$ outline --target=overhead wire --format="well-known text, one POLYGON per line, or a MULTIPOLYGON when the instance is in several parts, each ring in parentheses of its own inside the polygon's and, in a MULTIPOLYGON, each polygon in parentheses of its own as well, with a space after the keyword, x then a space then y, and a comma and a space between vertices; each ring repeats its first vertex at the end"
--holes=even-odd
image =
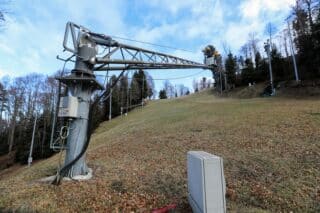
MULTIPOLYGON (((152 80, 175 80, 188 78, 193 77, 202 73, 208 70, 203 70, 194 74, 184 76, 169 78, 152 78, 151 76, 152 80)), ((106 75, 95 75, 98 76, 103 76, 103 77, 106 75)), ((130 79, 134 79, 132 78, 127 78, 130 79)), ((135 79, 137 79, 136 77, 135 79)), ((149 78, 150 80, 150 77, 149 78)))
MULTIPOLYGON (((154 80, 173 80, 189 78, 197 75, 202 73, 206 71, 207 70, 203 70, 194 74, 180 77, 170 78, 157 78, 155 79, 149 76, 148 75, 147 79, 154 80)), ((127 98, 129 97, 130 102, 129 107, 127 102, 127 107, 123 107, 127 109, 132 107, 131 102, 131 95, 132 89, 128 87, 128 89, 127 93, 131 93, 129 94, 127 94, 127 98)), ((137 78, 127 77, 128 80, 137 79, 144 79, 142 78, 137 78)), ((131 71, 133 70, 128 71, 132 77, 131 71)), ((103 75, 96 75, 99 76, 105 76, 103 75)))
MULTIPOLYGON (((53 139, 54 135, 55 127, 58 116, 58 112, 60 103, 61 87, 62 86, 60 80, 58 83, 58 95, 57 99, 56 106, 53 117, 52 126, 51 134, 50 139, 50 146, 53 142, 53 139)), ((75 56, 73 55, 71 56, 65 60, 60 74, 60 78, 61 76, 62 78, 65 73, 65 69, 67 62, 68 62, 75 56)), ((58 56, 57 57, 58 59, 58 56)))
POLYGON ((146 44, 154 46, 156 46, 164 48, 177 50, 187 52, 194 53, 196 52, 180 48, 177 48, 170 46, 159 44, 143 41, 127 38, 116 36, 111 35, 111 37, 123 40, 135 42, 139 43, 146 44))
POLYGON ((184 76, 171 78, 156 78, 152 80, 175 80, 188 78, 193 77, 206 71, 208 70, 203 70, 201 71, 191 75, 184 76))

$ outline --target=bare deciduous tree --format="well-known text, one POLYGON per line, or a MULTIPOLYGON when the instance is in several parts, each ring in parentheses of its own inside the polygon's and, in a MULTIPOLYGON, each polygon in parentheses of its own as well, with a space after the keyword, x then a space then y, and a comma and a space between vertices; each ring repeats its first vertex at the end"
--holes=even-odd
POLYGON ((168 98, 170 98, 174 97, 175 94, 174 87, 170 82, 171 81, 167 80, 165 81, 164 82, 164 88, 166 92, 168 98))
POLYGON ((249 56, 249 46, 247 42, 246 44, 244 44, 240 49, 240 51, 244 56, 246 60, 249 56))
POLYGON ((10 153, 12 151, 14 144, 14 137, 16 128, 16 124, 19 113, 19 109, 20 111, 24 100, 24 95, 26 91, 26 90, 23 86, 23 78, 19 78, 15 79, 14 84, 10 86, 9 93, 9 112, 11 115, 10 127, 10 131, 8 141, 9 148, 8 152, 10 153))
POLYGON ((283 44, 285 52, 286 57, 287 59, 289 55, 288 50, 288 31, 286 28, 283 32, 283 37, 282 35, 283 40, 283 44))
POLYGON ((10 1, 8 0, 0 0, 0 26, 1 28, 4 24, 6 20, 5 14, 9 13, 8 12, 7 6, 9 5, 10 1))
POLYGON ((255 61, 255 56, 259 50, 258 49, 258 45, 259 39, 257 39, 257 34, 255 32, 251 32, 250 34, 249 32, 248 45, 250 50, 250 54, 253 61, 255 61))
POLYGON ((266 34, 268 35, 270 40, 270 44, 272 45, 272 36, 276 33, 277 29, 275 25, 270 22, 266 25, 265 30, 266 34))

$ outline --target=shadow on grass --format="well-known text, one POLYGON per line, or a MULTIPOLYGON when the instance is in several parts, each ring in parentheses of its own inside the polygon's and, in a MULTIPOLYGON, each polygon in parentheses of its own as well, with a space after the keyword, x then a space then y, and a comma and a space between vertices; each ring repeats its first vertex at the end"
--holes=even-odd
POLYGON ((175 177, 174 175, 157 172, 148 180, 147 179, 148 184, 143 188, 148 192, 159 194, 161 194, 165 196, 167 201, 165 201, 164 205, 167 205, 173 203, 177 204, 177 211, 180 212, 192 212, 192 211, 188 202, 187 193, 186 180, 179 178, 175 177))

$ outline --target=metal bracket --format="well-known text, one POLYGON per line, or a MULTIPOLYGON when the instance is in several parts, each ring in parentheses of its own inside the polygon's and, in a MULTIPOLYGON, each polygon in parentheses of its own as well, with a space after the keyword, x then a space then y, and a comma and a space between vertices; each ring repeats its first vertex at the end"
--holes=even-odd
POLYGON ((71 22, 67 22, 64 37, 63 44, 64 50, 66 50, 75 54, 77 54, 77 50, 78 46, 77 44, 78 40, 76 33, 76 29, 80 30, 80 26, 77 25, 71 22), (68 39, 70 32, 71 34, 73 47, 68 47, 68 39))

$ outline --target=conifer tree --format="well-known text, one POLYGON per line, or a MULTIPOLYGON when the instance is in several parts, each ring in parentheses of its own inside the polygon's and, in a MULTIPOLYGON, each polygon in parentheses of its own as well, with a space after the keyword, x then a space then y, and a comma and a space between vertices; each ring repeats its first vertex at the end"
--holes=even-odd
POLYGON ((227 77, 227 81, 229 85, 235 85, 236 77, 236 56, 235 58, 231 52, 230 52, 227 57, 225 61, 225 68, 227 77))

